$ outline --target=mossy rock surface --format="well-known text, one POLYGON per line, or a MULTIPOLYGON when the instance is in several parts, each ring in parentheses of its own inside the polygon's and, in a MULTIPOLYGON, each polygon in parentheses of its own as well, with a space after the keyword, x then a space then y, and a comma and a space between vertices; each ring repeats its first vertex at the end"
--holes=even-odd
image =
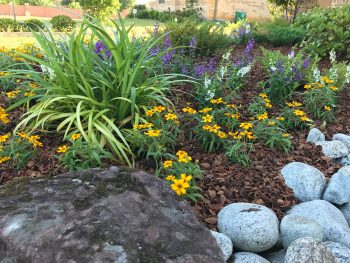
POLYGON ((98 169, 67 173, 50 178, 39 178, 15 180, 0 187, 0 262, 38 262, 43 263, 64 262, 77 263, 81 262, 156 263, 183 263, 187 262, 208 263, 224 262, 222 254, 210 232, 197 220, 188 204, 178 198, 165 182, 153 176, 143 172, 113 167, 106 170, 98 169))

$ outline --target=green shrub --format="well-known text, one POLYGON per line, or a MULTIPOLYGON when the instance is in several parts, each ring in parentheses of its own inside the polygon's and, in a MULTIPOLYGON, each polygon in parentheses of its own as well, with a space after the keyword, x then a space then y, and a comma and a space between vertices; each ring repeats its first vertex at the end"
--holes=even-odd
POLYGON ((170 22, 166 23, 165 28, 165 32, 169 32, 169 35, 172 43, 178 46, 188 46, 193 36, 196 40, 197 44, 196 54, 204 56, 210 56, 216 53, 217 51, 222 50, 232 44, 234 40, 224 33, 224 27, 214 24, 210 22, 201 22, 191 19, 187 19, 180 23, 174 22, 170 22))
POLYGON ((133 124, 142 121, 140 115, 148 106, 157 103, 165 105, 168 101, 164 94, 174 81, 180 82, 179 77, 171 74, 163 75, 152 75, 153 69, 159 62, 159 56, 150 56, 150 49, 156 45, 160 40, 149 39, 142 45, 130 39, 123 20, 119 18, 118 23, 113 22, 116 38, 110 36, 110 28, 105 29, 99 24, 95 24, 85 21, 78 32, 72 34, 63 42, 58 42, 51 36, 42 32, 38 33, 33 33, 46 56, 45 60, 40 59, 24 54, 27 59, 43 65, 49 73, 50 77, 32 69, 28 77, 28 71, 17 71, 18 74, 22 73, 21 79, 29 78, 40 86, 36 90, 37 95, 23 100, 13 104, 9 109, 14 109, 19 105, 33 99, 32 106, 24 116, 17 129, 22 126, 34 129, 39 126, 49 130, 65 131, 65 135, 72 133, 81 133, 83 139, 91 146, 98 145, 112 152, 119 161, 129 165, 133 164, 133 154, 127 138, 132 131, 133 124), (86 35, 91 37, 86 45, 86 35), (94 39, 100 40, 94 45, 94 39))
POLYGON ((253 36, 256 42, 261 43, 266 43, 270 44, 275 47, 284 46, 288 46, 295 45, 302 42, 305 37, 305 31, 301 28, 294 27, 284 20, 276 20, 272 22, 265 22, 260 24, 256 24, 253 32, 253 36))
POLYGON ((18 22, 11 19, 5 18, 0 18, 0 32, 19 32, 21 28, 21 26, 18 22))
POLYGON ((52 18, 50 22, 54 31, 62 32, 71 31, 73 30, 75 26, 75 22, 69 17, 64 15, 61 15, 53 17, 52 18))
POLYGON ((39 31, 41 29, 45 29, 45 24, 38 19, 29 19, 24 22, 24 28, 29 31, 39 31))
POLYGON ((322 9, 323 8, 315 8, 305 13, 299 15, 296 20, 294 26, 304 29, 306 33, 306 39, 303 45, 307 51, 319 56, 324 57, 333 49, 338 54, 343 54, 350 58, 350 5, 344 5, 343 7, 322 9))

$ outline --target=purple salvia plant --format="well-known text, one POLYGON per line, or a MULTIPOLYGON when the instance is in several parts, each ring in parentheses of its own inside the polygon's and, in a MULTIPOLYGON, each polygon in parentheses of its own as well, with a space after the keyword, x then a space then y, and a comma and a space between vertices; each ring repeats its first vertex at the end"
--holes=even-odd
POLYGON ((201 76, 209 70, 207 69, 206 65, 202 64, 199 65, 195 66, 194 73, 196 77, 200 77, 201 76))
POLYGON ((101 41, 97 41, 94 46, 94 52, 102 59, 104 59, 106 57, 108 60, 111 56, 111 52, 107 48, 101 41))
POLYGON ((303 63, 303 65, 302 65, 304 69, 308 68, 309 67, 311 62, 309 58, 306 58, 303 63))
POLYGON ((195 49, 197 46, 197 41, 195 37, 192 37, 191 42, 190 40, 189 46, 191 49, 195 49))
POLYGON ((215 71, 216 65, 217 63, 216 58, 211 58, 208 64, 207 72, 211 74, 213 74, 215 71))

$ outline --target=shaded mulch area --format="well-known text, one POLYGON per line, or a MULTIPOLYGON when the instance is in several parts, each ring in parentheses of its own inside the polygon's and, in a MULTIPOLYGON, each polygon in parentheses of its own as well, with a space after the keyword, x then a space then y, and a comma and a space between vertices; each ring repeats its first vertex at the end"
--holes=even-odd
MULTIPOLYGON (((204 172, 204 180, 199 182, 204 199, 192 204, 194 210, 200 219, 207 224, 209 228, 216 229, 217 214, 223 206, 236 202, 249 202, 264 205, 273 209, 279 218, 283 217, 284 213, 299 201, 293 197, 293 191, 285 185, 280 171, 288 162, 297 161, 307 163, 320 169, 328 178, 338 170, 340 166, 331 159, 323 156, 320 147, 306 143, 308 129, 291 132, 293 148, 288 155, 277 150, 273 150, 262 144, 256 144, 250 155, 252 161, 250 165, 246 167, 228 162, 222 153, 205 153, 196 142, 183 138, 178 145, 178 149, 186 150, 200 165, 204 172)), ((35 162, 31 161, 17 173, 4 165, 0 166, 0 184, 12 178, 20 176, 37 176, 57 174, 64 172, 54 155, 60 139, 53 134, 42 139, 46 149, 39 152, 39 157, 35 162)), ((340 104, 337 115, 337 121, 326 125, 323 131, 330 140, 332 135, 338 132, 350 134, 350 89, 344 89, 339 100, 340 104)), ((240 97, 232 103, 247 105, 253 97, 261 92, 258 82, 265 79, 265 73, 260 64, 256 62, 244 87, 240 92, 240 97)), ((197 107, 192 95, 193 89, 190 85, 176 86, 174 103, 178 109, 185 107, 191 102, 191 106, 197 107)), ((140 160, 136 167, 152 173, 154 164, 151 160, 140 160)), ((9 131, 15 126, 16 122, 21 114, 21 110, 16 110, 10 114, 13 121, 9 131)), ((245 45, 240 45, 234 48, 233 57, 240 57, 244 51, 245 45)), ((275 48, 264 46, 269 49, 279 50, 286 55, 291 49, 290 47, 275 48)), ((257 46, 254 50, 254 57, 261 55, 261 49, 257 46)), ((324 60, 319 63, 324 68, 329 67, 329 61, 324 60)), ((319 127, 322 123, 316 122, 314 126, 319 127)), ((192 125, 188 125, 189 130, 192 125)))

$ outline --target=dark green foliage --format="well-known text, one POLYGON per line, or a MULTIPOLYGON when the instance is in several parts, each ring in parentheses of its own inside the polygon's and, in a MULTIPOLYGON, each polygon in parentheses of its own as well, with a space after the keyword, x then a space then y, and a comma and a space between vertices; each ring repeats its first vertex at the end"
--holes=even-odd
POLYGON ((165 31, 168 32, 172 43, 177 46, 188 46, 193 37, 197 40, 197 45, 196 54, 204 56, 210 56, 232 44, 234 40, 225 34, 224 33, 224 27, 214 24, 210 22, 201 22, 190 19, 186 19, 183 23, 169 22, 165 25, 165 31))
POLYGON ((21 28, 21 26, 19 22, 12 20, 14 19, 4 18, 0 18, 0 32, 19 32, 21 28))
POLYGON ((38 19, 28 19, 30 20, 26 20, 23 25, 24 25, 24 28, 29 31, 39 31, 41 29, 45 29, 45 24, 38 19))
POLYGON ((54 31, 62 32, 71 31, 74 29, 75 23, 70 17, 64 15, 60 15, 52 18, 50 22, 54 31))
POLYGON ((319 8, 315 8, 305 13, 298 16, 294 25, 294 26, 306 30, 306 39, 304 46, 307 51, 319 56, 323 57, 327 56, 329 51, 333 50, 338 54, 343 54, 350 58, 350 5, 344 5, 343 7, 337 8, 329 8, 325 9, 319 8))

